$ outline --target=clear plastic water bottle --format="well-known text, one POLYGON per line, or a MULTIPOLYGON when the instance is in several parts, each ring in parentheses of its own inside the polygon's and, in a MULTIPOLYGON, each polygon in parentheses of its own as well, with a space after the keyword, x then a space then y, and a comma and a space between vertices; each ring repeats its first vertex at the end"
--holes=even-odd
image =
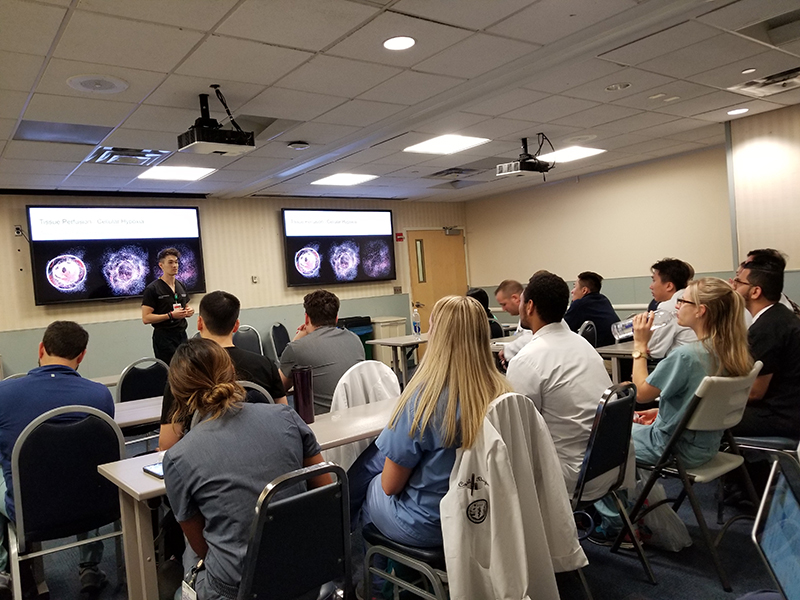
POLYGON ((421 340, 421 318, 418 309, 414 308, 412 315, 412 324, 413 334, 417 340, 421 340))
MULTIPOLYGON (((629 339, 633 337, 633 318, 615 323, 611 325, 611 331, 616 341, 620 341, 629 339)), ((655 318, 651 327, 653 331, 664 326, 676 317, 671 311, 661 310, 657 310, 653 312, 655 318)))

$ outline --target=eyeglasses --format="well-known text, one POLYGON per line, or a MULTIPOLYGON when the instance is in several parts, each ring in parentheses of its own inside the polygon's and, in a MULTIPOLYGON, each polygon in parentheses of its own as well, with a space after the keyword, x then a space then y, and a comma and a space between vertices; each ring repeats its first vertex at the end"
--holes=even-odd
POLYGON ((736 277, 732 279, 734 286, 743 285, 753 286, 752 285, 752 284, 748 282, 740 280, 738 277, 736 277))
POLYGON ((697 305, 697 303, 687 300, 683 298, 680 298, 676 300, 676 307, 680 308, 681 305, 686 304, 693 305, 697 305))

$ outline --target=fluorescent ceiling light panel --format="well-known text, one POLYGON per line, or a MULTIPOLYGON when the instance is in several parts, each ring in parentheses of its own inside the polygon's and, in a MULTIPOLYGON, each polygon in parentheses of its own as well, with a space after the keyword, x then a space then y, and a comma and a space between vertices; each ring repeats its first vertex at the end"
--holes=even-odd
POLYGON ((474 147, 487 143, 492 140, 486 138, 470 137, 451 134, 437 137, 415 145, 406 148, 402 151, 417 153, 449 155, 474 147))
POLYGON ((749 112, 749 108, 741 108, 737 109, 734 109, 727 112, 727 114, 733 116, 743 114, 749 112))
POLYGON ((413 47, 416 43, 414 38, 406 36, 400 36, 388 39, 382 45, 387 49, 392 50, 404 50, 413 47))
POLYGON ((142 179, 147 179, 177 181, 197 181, 216 171, 216 169, 210 168, 189 167, 167 166, 154 166, 143 173, 137 178, 142 179))
POLYGON ((346 173, 338 173, 310 183, 313 185, 351 186, 357 185, 377 178, 377 175, 356 174, 346 173))
POLYGON ((596 155, 607 151, 603 149, 588 148, 577 146, 572 146, 554 152, 536 157, 540 160, 546 162, 555 162, 560 163, 569 162, 596 155))

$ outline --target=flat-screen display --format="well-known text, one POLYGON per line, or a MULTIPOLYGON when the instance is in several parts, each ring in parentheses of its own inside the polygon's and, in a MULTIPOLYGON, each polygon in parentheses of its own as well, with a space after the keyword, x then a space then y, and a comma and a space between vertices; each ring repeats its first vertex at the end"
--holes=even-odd
POLYGON ((198 213, 197 207, 166 208, 138 207, 91 207, 27 206, 35 301, 36 305, 140 297, 146 285, 163 275, 156 258, 161 250, 174 246, 181 253, 178 277, 189 293, 205 292, 205 282, 198 213))
POLYGON ((391 210, 310 210, 282 209, 285 249, 285 261, 288 286, 323 285, 392 280, 396 278, 392 215, 391 210))

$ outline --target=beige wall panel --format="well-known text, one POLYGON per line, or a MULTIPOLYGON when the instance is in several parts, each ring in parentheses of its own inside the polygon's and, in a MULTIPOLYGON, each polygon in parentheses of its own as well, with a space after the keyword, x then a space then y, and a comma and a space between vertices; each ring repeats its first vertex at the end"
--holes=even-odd
POLYGON ((786 108, 731 122, 737 221, 739 240, 739 254, 742 259, 750 249, 768 247, 778 248, 789 255, 787 269, 800 269, 800 184, 797 179, 800 168, 800 105, 786 108))
POLYGON ((571 281, 582 270, 593 270, 608 278, 649 275, 649 265, 664 256, 676 256, 692 263, 697 271, 730 270, 731 247, 725 153, 722 147, 707 150, 505 194, 467 203, 467 244, 470 284, 489 286, 509 277, 525 282, 537 269, 548 269, 571 281))
MULTIPOLYGON (((207 290, 225 289, 240 297, 243 309, 301 303, 309 288, 287 288, 285 282, 280 208, 388 208, 393 210, 395 232, 411 228, 465 225, 464 204, 332 199, 248 198, 244 199, 177 199, 23 196, 0 196, 0 252, 0 279, 3 283, 3 300, 0 312, 0 332, 41 327, 56 319, 66 319, 89 323, 134 319, 140 316, 140 301, 94 302, 57 306, 35 306, 30 268, 30 256, 26 239, 13 236, 13 226, 22 224, 27 232, 25 209, 26 204, 152 206, 199 206, 207 285, 207 290), (251 284, 251 275, 259 276, 259 284, 251 284)), ((392 294, 394 286, 401 285, 405 294, 409 292, 407 242, 395 243, 398 280, 384 283, 334 286, 333 290, 343 299, 363 298, 392 294)))

